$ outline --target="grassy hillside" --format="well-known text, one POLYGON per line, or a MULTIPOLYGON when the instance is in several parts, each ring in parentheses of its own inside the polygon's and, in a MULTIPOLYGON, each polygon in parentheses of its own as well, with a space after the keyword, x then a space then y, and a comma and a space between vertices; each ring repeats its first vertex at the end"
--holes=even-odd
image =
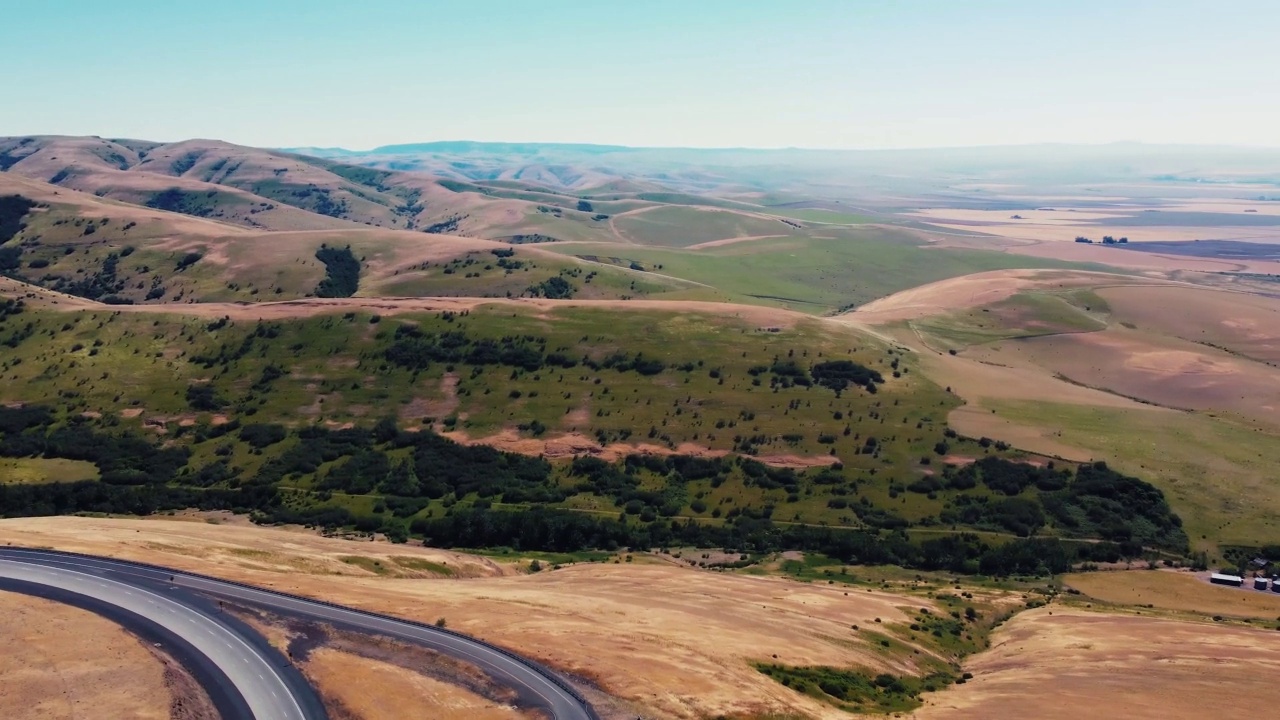
MULTIPOLYGON (((695 249, 670 249, 610 244, 546 245, 550 250, 605 264, 628 267, 634 264, 647 270, 711 286, 733 301, 765 304, 816 314, 857 306, 892 293, 934 281, 985 270, 1020 267, 1078 267, 1070 264, 987 251, 927 247, 915 236, 903 231, 877 227, 873 228, 834 228, 805 231, 809 236, 763 239, 695 249)), ((789 227, 776 223, 784 232, 789 227)))
POLYGON ((1069 565, 1080 549, 1055 544, 1004 550, 1008 538, 1031 535, 1100 536, 1115 543, 1082 546, 1088 557, 1185 546, 1157 491, 1102 469, 1045 471, 997 459, 1011 452, 1001 444, 957 438, 941 421, 956 399, 921 376, 908 354, 836 324, 806 319, 789 328, 762 328, 729 316, 576 307, 553 311, 503 303, 458 313, 377 315, 359 312, 250 323, 230 319, 113 311, 52 312, 9 302, 0 339, 11 350, 0 368, 5 380, 0 402, 28 407, 5 415, 3 456, 93 461, 108 486, 146 489, 148 503, 249 504, 274 518, 412 530, 446 544, 489 546, 544 532, 506 511, 539 506, 563 511, 535 522, 580 529, 566 539, 538 541, 549 550, 671 542, 676 531, 659 518, 681 517, 695 522, 677 533, 687 545, 742 543, 778 549, 792 544, 874 561, 991 572, 1069 565), (1099 487, 1143 497, 1142 523, 1135 524, 1093 499, 1099 487), (822 526, 863 529, 859 541, 832 536, 822 526), (523 456, 454 444, 481 441, 523 456), (987 530, 992 541, 954 532, 987 530), (565 458, 553 465, 532 455, 565 458))
MULTIPOLYGON (((1129 279, 1047 276, 1005 299, 880 327, 932 357, 934 376, 945 380, 967 403, 950 418, 964 432, 1002 437, 1025 449, 1079 459, 1103 458, 1124 471, 1148 477, 1168 494, 1170 503, 1184 518, 1193 544, 1215 554, 1222 545, 1257 547, 1280 542, 1276 510, 1280 488, 1272 476, 1280 430, 1270 409, 1277 404, 1277 340, 1272 328, 1280 306, 1274 299, 1176 284, 1129 279)), ((936 304, 925 297, 912 297, 922 307, 936 304)))
POLYGON ((0 173, 0 197, 15 198, 11 230, 0 238, 0 246, 10 259, 0 272, 49 289, 109 303, 151 303, 288 300, 316 295, 325 275, 325 264, 316 256, 321 247, 350 248, 358 264, 357 295, 518 297, 537 296, 613 299, 666 294, 697 286, 616 268, 587 267, 584 263, 545 252, 538 246, 517 247, 504 243, 399 230, 352 227, 344 230, 263 232, 248 230, 228 223, 112 201, 0 173))

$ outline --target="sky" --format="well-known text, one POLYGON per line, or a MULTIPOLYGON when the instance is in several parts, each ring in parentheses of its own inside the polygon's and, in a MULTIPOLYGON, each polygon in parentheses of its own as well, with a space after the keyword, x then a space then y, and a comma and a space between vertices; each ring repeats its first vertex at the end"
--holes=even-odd
POLYGON ((1280 1, 1094 0, 493 0, 343 1, 1 0, 0 64, 5 70, 0 135, 63 134, 173 141, 202 136, 253 146, 369 148, 385 144, 449 140, 591 143, 678 147, 912 148, 1019 144, 1138 142, 1280 146, 1280 1))

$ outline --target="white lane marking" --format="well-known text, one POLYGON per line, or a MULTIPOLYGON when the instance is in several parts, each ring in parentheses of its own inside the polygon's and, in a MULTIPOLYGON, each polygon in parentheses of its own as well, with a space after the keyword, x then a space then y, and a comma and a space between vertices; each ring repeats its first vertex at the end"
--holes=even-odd
MULTIPOLYGON (((263 597, 281 607, 291 608, 330 619, 344 619, 355 624, 404 635, 417 640, 444 646, 479 663, 499 667, 513 677, 523 678, 525 687, 537 695, 551 707, 556 705, 542 690, 550 690, 554 696, 577 706, 578 702, 540 673, 498 652, 467 639, 437 633, 392 619, 369 617, 345 608, 336 608, 274 595, 264 591, 236 586, 227 588, 220 585, 214 585, 234 597, 245 599, 256 597, 261 601, 263 597), (479 650, 484 657, 467 650, 479 650)), ((212 583, 202 578, 191 578, 187 583, 192 587, 197 587, 199 583, 212 583)))
MULTIPOLYGON (((43 568, 32 563, 17 562, 0 558, 0 571, 6 566, 16 569, 20 568, 29 573, 33 571, 42 576, 52 576, 62 581, 63 585, 51 582, 45 583, 61 586, 77 594, 84 594, 84 586, 92 584, 119 592, 127 585, 111 579, 106 585, 89 574, 63 568, 43 568), (80 588, 74 589, 78 582, 80 588)), ((237 653, 235 647, 229 642, 224 643, 245 663, 250 663, 250 656, 270 670, 273 678, 280 687, 287 690, 285 680, 276 673, 270 663, 264 658, 259 657, 256 650, 229 629, 218 624, 212 618, 201 616, 212 626, 243 646, 243 651, 237 653)), ((265 717, 306 717, 297 701, 290 692, 285 692, 293 708, 281 707, 279 702, 275 703, 271 710, 265 717)), ((158 610, 162 603, 171 613, 175 612, 172 606, 177 605, 176 601, 162 597, 142 588, 134 588, 147 598, 148 603, 158 610)), ((186 612, 199 614, 196 610, 182 606, 177 606, 186 612)), ((250 695, 244 694, 245 700, 253 705, 250 695)), ((271 690, 271 684, 259 690, 271 690)), ((216 662, 213 657, 209 657, 210 661, 216 662)), ((16 576, 21 579, 21 572, 16 576)))
POLYGON ((335 608, 304 600, 300 601, 256 589, 237 586, 197 577, 187 577, 180 572, 164 573, 144 568, 139 568, 107 558, 95 558, 96 566, 72 562, 63 556, 39 554, 41 561, 91 569, 95 572, 104 572, 102 565, 122 566, 110 568, 109 572, 134 575, 154 580, 161 575, 167 581, 176 583, 180 577, 187 588, 200 589, 201 582, 211 586, 202 588, 242 599, 258 598, 260 602, 266 602, 284 608, 293 608, 310 615, 334 619, 343 618, 359 626, 391 633, 443 648, 482 663, 501 668, 514 678, 524 679, 524 686, 552 706, 556 705, 541 690, 550 690, 554 696, 576 707, 580 704, 560 687, 538 672, 498 652, 467 638, 435 633, 393 618, 370 617, 346 608, 335 608), (468 651, 477 649, 484 657, 468 651))
MULTIPOLYGON (((231 586, 234 591, 228 595, 243 597, 265 596, 279 606, 292 608, 332 619, 346 618, 348 622, 407 636, 414 639, 447 647, 453 652, 468 657, 478 663, 499 667, 514 678, 523 678, 525 687, 546 702, 549 707, 554 708, 556 704, 543 690, 551 690, 554 696, 575 706, 579 703, 540 673, 492 649, 479 645, 468 639, 434 633, 429 630, 390 619, 369 617, 345 608, 336 608, 274 595, 260 590, 231 586), (484 654, 485 658, 468 651, 476 648, 484 654), (530 677, 538 682, 531 684, 530 677)), ((200 578, 191 578, 206 583, 211 582, 200 578)))

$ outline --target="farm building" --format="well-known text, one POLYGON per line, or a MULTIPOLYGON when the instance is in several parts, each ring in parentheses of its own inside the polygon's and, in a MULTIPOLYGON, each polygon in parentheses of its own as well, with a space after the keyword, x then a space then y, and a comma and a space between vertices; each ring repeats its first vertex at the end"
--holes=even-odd
POLYGON ((1235 587, 1242 587, 1244 583, 1244 578, 1240 576, 1221 573, 1213 573, 1210 577, 1210 582, 1214 584, 1234 586, 1235 587))
POLYGON ((1268 582, 1267 578, 1263 577, 1255 577, 1253 580, 1253 588, 1256 590, 1268 590, 1268 582))

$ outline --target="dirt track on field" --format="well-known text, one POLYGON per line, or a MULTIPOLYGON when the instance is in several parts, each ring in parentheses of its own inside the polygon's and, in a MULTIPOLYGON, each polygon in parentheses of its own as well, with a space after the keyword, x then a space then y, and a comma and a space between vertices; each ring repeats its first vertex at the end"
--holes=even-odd
POLYGON ((213 318, 228 316, 234 320, 279 320, 342 312, 367 312, 389 315, 423 312, 464 311, 483 306, 530 308, 548 312, 563 308, 605 309, 707 314, 739 319, 763 327, 789 328, 801 321, 814 317, 801 313, 772 307, 700 301, 652 300, 553 300, 529 298, 512 299, 463 297, 382 297, 318 298, 256 303, 171 303, 128 305, 109 305, 48 290, 0 277, 0 295, 23 298, 34 304, 65 310, 113 312, 176 314, 213 318))

